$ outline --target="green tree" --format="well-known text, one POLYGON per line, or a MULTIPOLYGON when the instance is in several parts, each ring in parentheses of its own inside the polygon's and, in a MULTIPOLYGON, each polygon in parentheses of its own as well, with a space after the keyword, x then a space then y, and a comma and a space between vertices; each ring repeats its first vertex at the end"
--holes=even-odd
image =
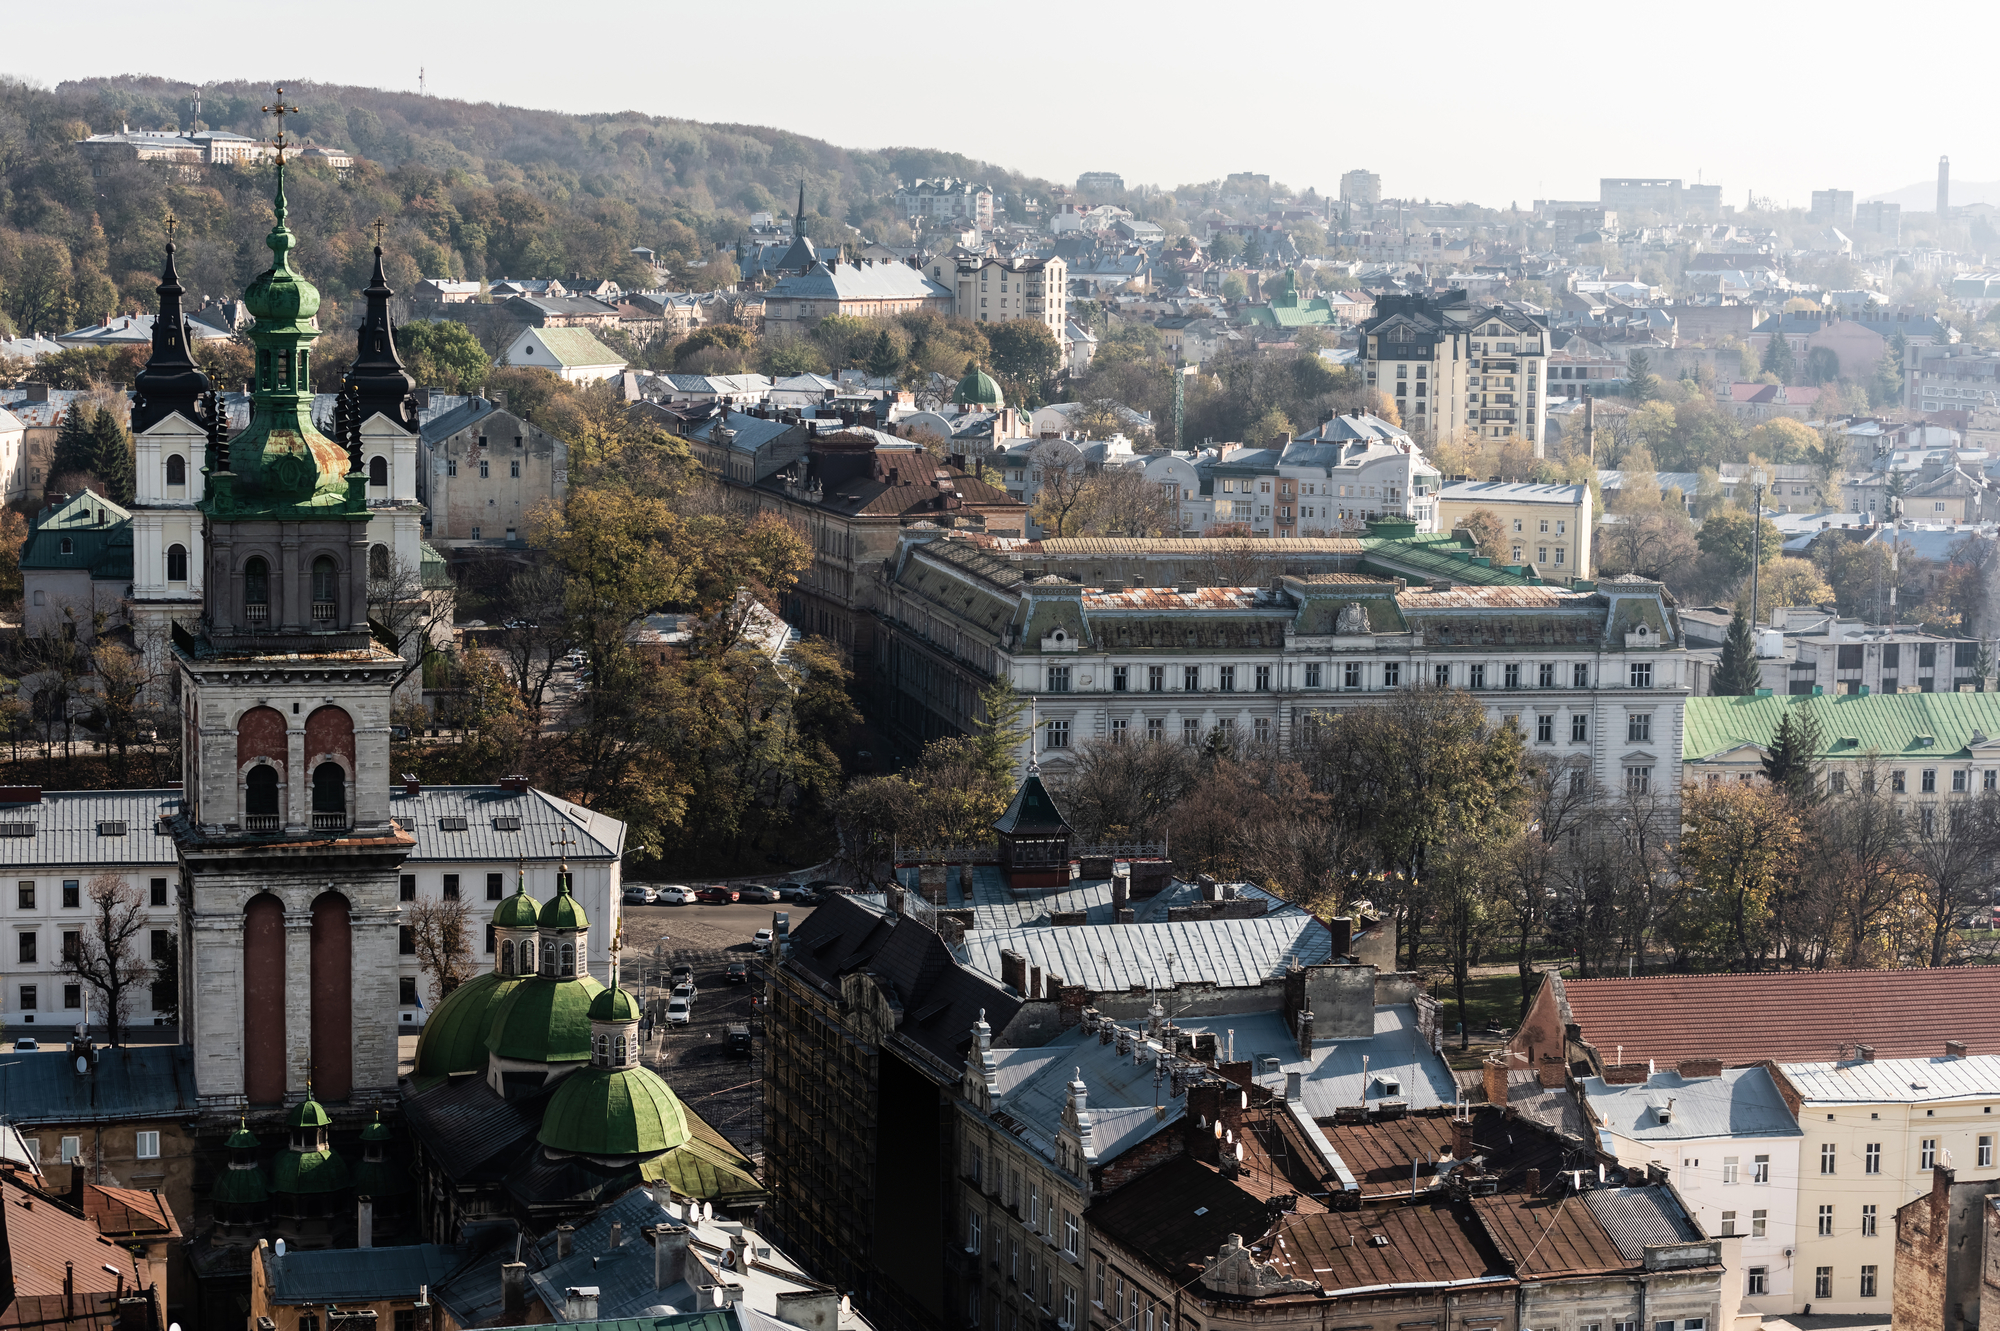
POLYGON ((397 348, 411 374, 421 385, 442 387, 455 392, 472 392, 485 383, 491 371, 491 360, 468 325, 453 319, 407 323, 396 327, 394 334, 397 348))
POLYGON ((802 374, 825 374, 829 368, 825 356, 811 340, 793 337, 766 341, 762 350, 763 373, 773 378, 782 378, 802 374))
POLYGON ((756 339, 754 332, 746 327, 727 324, 710 324, 699 328, 675 346, 675 366, 684 366, 699 352, 713 348, 724 349, 738 353, 746 361, 754 351, 756 339))
POLYGON ((1789 384, 1797 372, 1789 339, 1774 329, 1768 338, 1760 366, 1761 372, 1774 375, 1781 384, 1789 384))
POLYGON ((978 769, 992 780, 1011 783, 1022 743, 1030 738, 1028 725, 1022 724, 1030 709, 1029 700, 1019 697, 1010 680, 997 676, 980 694, 980 715, 974 721, 978 769))
POLYGON ((1741 509, 1729 508, 1713 514, 1704 522, 1696 538, 1701 551, 1717 560, 1725 577, 1732 580, 1749 574, 1752 564, 1751 541, 1754 522, 1763 562, 1767 566, 1782 555, 1782 535, 1769 519, 1756 518, 1741 509))
POLYGON ((1817 801, 1820 793, 1817 787, 1820 753, 1823 746, 1823 733, 1817 711, 1809 705, 1787 707, 1781 714, 1778 726, 1761 762, 1764 774, 1773 786, 1784 789, 1800 804, 1809 805, 1817 801))
POLYGON ((1039 390, 1046 381, 1053 379, 1061 364, 1061 348, 1054 335, 1043 321, 1018 318, 991 325, 986 329, 995 369, 1001 376, 1024 389, 1039 390))
POLYGON ((1871 405, 1878 408, 1900 406, 1902 401, 1904 387, 1901 355, 1893 347, 1885 349, 1866 385, 1871 405))
POLYGON ((879 332, 874 346, 870 351, 866 364, 866 370, 870 376, 883 379, 900 377, 905 364, 905 354, 887 328, 879 332))
POLYGON ((49 237, 31 237, 22 245, 18 262, 0 289, 0 303, 22 334, 54 334, 68 332, 77 313, 70 251, 63 241, 49 237))
POLYGON ((1838 355, 1831 348, 1822 346, 1809 348, 1804 364, 1804 376, 1807 383, 1817 387, 1837 381, 1840 377, 1840 365, 1838 355))
POLYGON ((1755 654, 1753 635, 1745 607, 1739 602, 1734 612, 1716 670, 1711 677, 1710 695, 1721 697, 1745 697, 1753 695, 1760 682, 1760 674, 1755 654))
POLYGON ((1649 356, 1642 350, 1635 348, 1628 353, 1626 372, 1627 386, 1626 392, 1628 397, 1641 402, 1650 400, 1657 394, 1658 386, 1650 367, 1649 356))
POLYGON ((106 407, 98 407, 92 424, 89 443, 89 471, 99 479, 106 497, 123 506, 132 504, 135 491, 135 464, 130 436, 114 413, 106 407))
POLYGON ((94 411, 86 401, 78 400, 66 409, 59 424, 48 476, 51 485, 60 477, 93 475, 92 466, 94 459, 93 435, 94 411))

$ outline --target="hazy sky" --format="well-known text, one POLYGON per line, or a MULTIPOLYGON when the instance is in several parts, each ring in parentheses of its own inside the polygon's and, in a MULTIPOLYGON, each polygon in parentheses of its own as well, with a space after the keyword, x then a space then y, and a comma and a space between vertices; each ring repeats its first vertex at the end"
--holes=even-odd
MULTIPOLYGON (((703 120, 770 124, 856 148, 920 143, 1064 182, 1098 168, 1169 187, 1246 169, 1328 193, 1355 166, 1379 171, 1385 194, 1526 204, 1534 197, 1595 198, 1600 175, 1671 175, 1723 184, 1725 202, 1741 206, 1748 190, 1804 207, 1813 188, 1849 188, 1861 197, 1932 179, 1941 152, 1964 183, 2000 179, 2000 142, 1983 132, 1982 79, 1916 59, 1897 9, 1839 1, 1810 11, 1763 1, 1635 7, 1295 3, 1120 5, 1030 0, 963 10, 902 0, 777 0, 723 5, 445 0, 292 9, 218 0, 97 0, 85 29, 66 5, 10 6, 0 71, 52 84, 77 76, 140 73, 195 80, 298 78, 414 90, 421 65, 433 94, 569 111, 631 110, 703 120)), ((1948 0, 1920 7, 1927 31, 1972 40, 1994 26, 1989 6, 1948 0)))

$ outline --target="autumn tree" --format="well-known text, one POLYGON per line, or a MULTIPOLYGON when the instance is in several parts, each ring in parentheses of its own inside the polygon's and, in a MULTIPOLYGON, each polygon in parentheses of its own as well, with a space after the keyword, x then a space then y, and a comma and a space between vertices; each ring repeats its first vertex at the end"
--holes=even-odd
POLYGON ((422 898, 407 906, 406 928, 415 951, 419 967, 431 977, 429 991, 433 1007, 475 973, 477 965, 468 931, 473 918, 465 900, 422 898))
POLYGON ((1760 970, 1773 949, 1772 914, 1774 902, 1797 860, 1801 836, 1799 815, 1787 792, 1755 780, 1691 788, 1683 792, 1683 831, 1674 853, 1680 888, 1673 908, 1672 935, 1679 951, 1746 971, 1760 970))
POLYGON ((86 887, 91 909, 70 943, 67 933, 58 969, 87 985, 96 997, 92 1007, 103 1014, 109 1044, 122 1045, 134 989, 151 985, 153 963, 141 945, 148 933, 148 921, 142 895, 115 873, 102 873, 92 878, 86 887))
POLYGON ((1511 546, 1507 543, 1503 521, 1492 510, 1481 508, 1473 511, 1457 522, 1457 527, 1466 531, 1472 536, 1477 553, 1492 560, 1495 565, 1510 563, 1511 546))
POLYGON ((1179 530, 1179 504, 1169 497, 1165 486, 1148 478, 1140 469, 1129 467, 1106 467, 1084 481, 1076 508, 1079 535, 1122 537, 1158 537, 1179 530))
POLYGON ((412 377, 421 385, 440 387, 452 392, 474 392, 487 382, 494 358, 486 352, 468 324, 457 320, 431 320, 398 324, 394 329, 395 345, 412 377))
POLYGON ((1920 951, 1912 959, 1916 964, 1941 967, 1950 960, 1958 922, 1970 908, 1985 909, 2000 878, 2000 795, 1985 792, 1945 802, 1920 804, 1905 823, 1905 848, 1914 877, 1915 912, 1920 922, 1920 951))

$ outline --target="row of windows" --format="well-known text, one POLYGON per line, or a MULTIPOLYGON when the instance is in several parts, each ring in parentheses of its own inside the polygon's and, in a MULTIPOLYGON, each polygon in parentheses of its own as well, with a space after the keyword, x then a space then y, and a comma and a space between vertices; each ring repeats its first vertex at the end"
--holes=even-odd
MULTIPOLYGON (((490 478, 490 460, 483 459, 478 462, 478 476, 483 479, 490 478)), ((509 478, 519 478, 521 474, 521 465, 519 459, 509 459, 509 478)), ((446 460, 446 476, 455 478, 458 474, 458 464, 456 460, 446 460)), ((386 484, 386 474, 384 479, 378 482, 371 480, 373 484, 386 484)), ((380 462, 379 457, 375 462, 380 462)))
MULTIPOLYGON (((504 874, 497 872, 490 872, 485 875, 485 899, 489 901, 501 901, 505 894, 504 874)), ((448 873, 441 876, 441 894, 444 900, 461 900, 461 874, 448 873)), ((399 897, 401 901, 415 901, 417 897, 417 876, 413 874, 401 874, 399 886, 399 897)))
MULTIPOLYGON (((80 879, 60 879, 60 905, 66 909, 81 909, 83 893, 80 879)), ((40 897, 37 880, 17 880, 17 908, 24 911, 36 910, 40 897)), ((169 879, 162 877, 150 878, 147 896, 149 905, 159 907, 170 906, 169 879)))
MULTIPOLYGON (((1445 662, 1433 665, 1432 680, 1441 689, 1459 685, 1474 690, 1492 687, 1508 690, 1563 687, 1566 674, 1568 688, 1591 688, 1589 663, 1571 663, 1566 673, 1559 663, 1505 663, 1495 672, 1484 661, 1457 665, 1445 662)), ((1145 691, 1155 693, 1168 691, 1169 680, 1178 678, 1180 691, 1200 691, 1203 687, 1203 666, 1183 665, 1175 676, 1171 666, 1151 665, 1138 667, 1118 665, 1110 669, 1110 692, 1145 691)), ((1331 676, 1323 663, 1304 663, 1304 688, 1327 688, 1327 679, 1337 677, 1337 687, 1351 689, 1368 688, 1368 662, 1340 662, 1331 676)), ((1257 693, 1273 688, 1273 666, 1258 665, 1245 670, 1235 665, 1215 666, 1214 687, 1219 692, 1236 692, 1241 682, 1257 693)), ((1046 666, 1044 692, 1071 692, 1075 669, 1069 665, 1046 666)), ((1629 662, 1627 678, 1628 687, 1647 688, 1654 686, 1654 662, 1629 662)), ((1402 662, 1382 661, 1379 687, 1392 689, 1404 686, 1402 662)))
MULTIPOLYGON (((152 929, 149 938, 149 961, 158 962, 171 960, 176 955, 172 932, 165 929, 152 929)), ((17 932, 17 962, 23 965, 37 965, 39 958, 39 934, 31 929, 17 932)), ((60 956, 66 961, 77 957, 82 949, 82 930, 62 930, 60 956)), ((65 1007, 80 1006, 74 1003, 65 1003, 65 1007)))
MULTIPOLYGON (((135 1132, 135 1158, 141 1160, 151 1160, 160 1158, 160 1135, 158 1131, 142 1130, 135 1132)), ((81 1138, 77 1136, 63 1136, 59 1138, 60 1161, 64 1164, 71 1164, 77 1161, 82 1154, 81 1138)), ((42 1143, 40 1137, 22 1137, 30 1158, 37 1164, 41 1163, 42 1143)))
MULTIPOLYGON (((1995 1160, 1995 1134, 1981 1134, 1976 1139, 1976 1163, 1978 1168, 1992 1168, 1995 1160)), ((1882 1172, 1882 1148, 1880 1143, 1868 1143, 1863 1148, 1863 1168, 1865 1174, 1877 1175, 1882 1172)), ((1832 1143, 1821 1143, 1818 1172, 1822 1175, 1833 1175, 1837 1173, 1838 1146, 1832 1143)), ((1938 1157, 1938 1140, 1934 1138, 1921 1138, 1919 1145, 1919 1167, 1927 1171, 1936 1165, 1938 1157)))
MULTIPOLYGON (((172 980, 157 980, 150 983, 150 993, 153 1012, 173 1011, 177 1003, 177 986, 172 980)), ((24 1023, 33 1024, 36 1012, 40 1011, 41 987, 36 984, 22 984, 17 987, 18 1010, 24 1023)), ((66 1012, 81 1012, 84 1006, 82 987, 81 983, 65 983, 60 986, 61 1006, 59 1010, 66 1012)))

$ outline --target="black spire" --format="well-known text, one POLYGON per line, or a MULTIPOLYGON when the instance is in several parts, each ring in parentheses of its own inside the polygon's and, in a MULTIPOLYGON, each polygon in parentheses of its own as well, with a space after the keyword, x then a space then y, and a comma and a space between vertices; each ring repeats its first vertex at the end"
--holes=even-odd
POLYGON ((178 279, 174 258, 176 244, 169 238, 164 270, 158 287, 159 305, 153 328, 152 347, 147 365, 137 374, 135 384, 137 395, 131 414, 131 430, 138 434, 177 412, 193 423, 202 424, 196 402, 211 389, 210 379, 195 366, 189 354, 189 339, 181 302, 184 290, 178 279))
POLYGON ((816 258, 812 246, 805 236, 803 225, 804 186, 801 179, 799 190, 799 202, 794 224, 794 240, 775 266, 776 272, 796 272, 802 275, 811 268, 816 258))
POLYGON ((388 303, 394 293, 386 283, 378 225, 378 241, 371 283, 363 293, 367 301, 366 315, 358 330, 356 357, 345 377, 345 386, 353 391, 355 407, 354 427, 379 412, 414 433, 418 425, 413 397, 414 381, 403 365, 395 348, 393 324, 388 303))

